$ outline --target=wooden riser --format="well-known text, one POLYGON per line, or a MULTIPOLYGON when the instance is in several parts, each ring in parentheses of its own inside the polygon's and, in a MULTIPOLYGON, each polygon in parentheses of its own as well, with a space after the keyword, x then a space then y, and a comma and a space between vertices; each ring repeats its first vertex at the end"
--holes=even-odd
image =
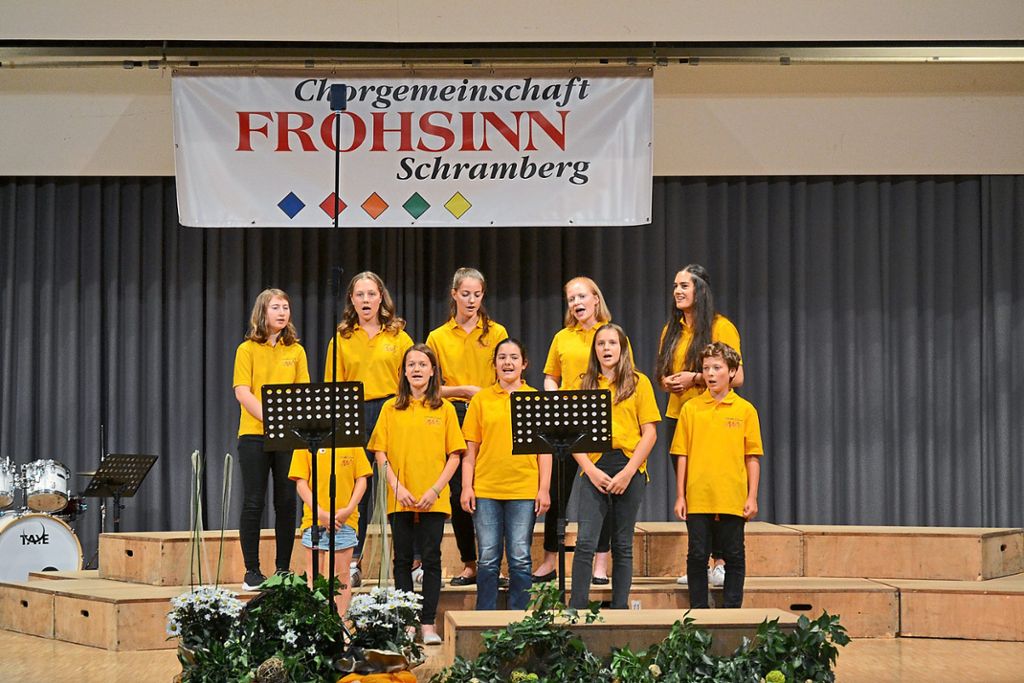
MULTIPOLYGON (((774 607, 812 618, 818 618, 824 610, 838 617, 850 636, 872 638, 893 637, 899 633, 900 623, 899 593, 890 586, 865 579, 783 578, 752 577, 745 582, 743 607, 774 607)), ((716 601, 721 602, 721 589, 716 589, 716 601)))
POLYGON ((901 626, 899 635, 910 637, 931 637, 982 640, 1024 641, 1024 574, 973 584, 943 581, 885 581, 900 591, 901 626))
MULTIPOLYGON (((792 529, 763 522, 749 522, 745 528, 745 551, 748 576, 781 576, 786 577, 803 575, 803 548, 800 533, 792 529)), ((642 522, 637 525, 637 533, 643 533, 646 543, 646 576, 671 576, 685 573, 685 566, 688 547, 688 538, 685 522, 642 522)))
POLYGON ((926 580, 985 580, 1024 572, 1024 532, 1020 529, 937 527, 806 526, 801 525, 789 527, 802 533, 804 548, 804 576, 884 578, 926 580))
MULTIPOLYGON (((600 657, 608 657, 614 648, 629 647, 635 651, 647 648, 664 639, 673 623, 684 618, 685 610, 640 610, 606 611, 602 613, 603 621, 591 624, 577 624, 571 627, 584 641, 591 652, 600 657)), ((739 646, 743 638, 753 638, 758 625, 766 619, 778 619, 783 628, 794 628, 797 616, 773 609, 744 609, 740 610, 697 610, 689 612, 700 627, 710 630, 713 634, 712 653, 719 655, 729 654, 739 646)), ((483 650, 482 634, 486 631, 498 629, 523 617, 524 612, 508 611, 478 612, 453 612, 446 614, 446 632, 443 652, 447 663, 454 661, 455 655, 473 659, 483 650)))

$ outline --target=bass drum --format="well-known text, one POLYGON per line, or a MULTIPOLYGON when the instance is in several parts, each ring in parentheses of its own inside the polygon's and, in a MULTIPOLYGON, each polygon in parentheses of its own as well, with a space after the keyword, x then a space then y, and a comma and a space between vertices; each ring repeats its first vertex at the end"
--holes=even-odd
POLYGON ((0 559, 0 581, 27 581, 29 572, 48 571, 76 571, 82 568, 82 549, 78 538, 67 523, 48 514, 31 513, 27 514, 9 514, 0 516, 0 559))

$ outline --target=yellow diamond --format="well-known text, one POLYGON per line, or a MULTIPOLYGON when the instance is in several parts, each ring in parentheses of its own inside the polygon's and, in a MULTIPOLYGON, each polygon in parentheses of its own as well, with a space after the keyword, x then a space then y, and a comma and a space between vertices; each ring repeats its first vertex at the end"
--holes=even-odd
POLYGON ((472 205, 462 196, 460 192, 456 192, 443 206, 454 216, 458 219, 468 211, 472 205))

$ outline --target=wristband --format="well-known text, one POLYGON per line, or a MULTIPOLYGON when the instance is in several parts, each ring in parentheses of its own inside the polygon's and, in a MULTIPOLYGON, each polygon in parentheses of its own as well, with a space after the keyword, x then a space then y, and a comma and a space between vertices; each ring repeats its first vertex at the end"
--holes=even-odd
POLYGON ((440 498, 441 492, 437 490, 436 486, 431 486, 431 490, 434 492, 438 499, 440 498))

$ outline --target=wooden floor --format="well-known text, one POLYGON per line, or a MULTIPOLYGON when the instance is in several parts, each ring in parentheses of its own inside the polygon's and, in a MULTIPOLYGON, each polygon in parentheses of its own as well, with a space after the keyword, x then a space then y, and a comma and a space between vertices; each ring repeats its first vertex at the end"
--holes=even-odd
MULTIPOLYGON (((887 639, 858 639, 842 650, 837 667, 837 676, 839 683, 932 683, 936 681, 983 681, 987 683, 1018 683, 1024 679, 1024 643, 906 638, 887 639)), ((8 683, 51 683, 55 681, 72 681, 76 683, 146 683, 169 682, 180 669, 174 651, 114 652, 0 630, 0 677, 8 683)), ((440 666, 440 647, 428 648, 436 653, 417 672, 424 683, 440 666)))

